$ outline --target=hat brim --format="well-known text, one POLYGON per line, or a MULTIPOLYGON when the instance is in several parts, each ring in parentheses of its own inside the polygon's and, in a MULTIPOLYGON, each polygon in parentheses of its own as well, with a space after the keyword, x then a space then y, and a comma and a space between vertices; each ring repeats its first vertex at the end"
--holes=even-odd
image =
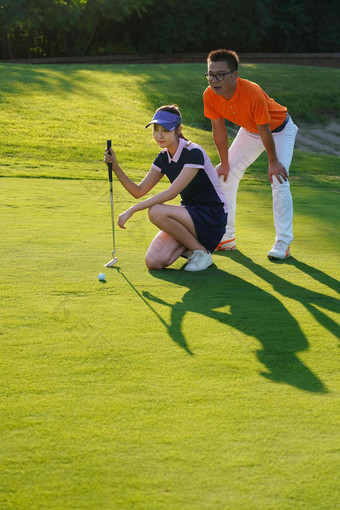
POLYGON ((152 124, 156 124, 160 125, 169 131, 173 131, 179 124, 174 125, 174 123, 169 123, 164 121, 158 120, 153 120, 150 122, 145 126, 146 128, 152 124))

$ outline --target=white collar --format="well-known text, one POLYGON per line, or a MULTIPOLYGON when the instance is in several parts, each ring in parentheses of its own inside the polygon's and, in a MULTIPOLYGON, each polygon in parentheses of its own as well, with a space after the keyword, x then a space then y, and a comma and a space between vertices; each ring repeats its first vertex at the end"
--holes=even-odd
POLYGON ((183 138, 179 138, 179 142, 178 147, 173 157, 171 158, 170 154, 167 149, 168 159, 169 163, 173 162, 177 163, 181 155, 182 151, 187 142, 188 141, 183 138))

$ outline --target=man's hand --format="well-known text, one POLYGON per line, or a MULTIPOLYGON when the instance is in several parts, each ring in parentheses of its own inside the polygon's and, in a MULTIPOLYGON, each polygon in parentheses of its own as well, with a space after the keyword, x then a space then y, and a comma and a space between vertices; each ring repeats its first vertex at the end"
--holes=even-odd
POLYGON ((219 163, 215 168, 219 176, 223 176, 224 178, 224 182, 226 182, 229 172, 229 164, 225 165, 226 164, 219 163))
POLYGON ((283 182, 288 180, 289 177, 287 172, 284 166, 278 161, 274 164, 269 164, 268 175, 270 182, 273 183, 273 176, 275 176, 279 182, 279 183, 283 183, 283 182))
POLYGON ((274 175, 281 185, 283 182, 288 180, 288 173, 283 165, 279 161, 277 155, 274 141, 273 136, 268 123, 261 125, 257 125, 258 130, 262 141, 267 153, 269 162, 268 175, 270 181, 272 184, 274 175))

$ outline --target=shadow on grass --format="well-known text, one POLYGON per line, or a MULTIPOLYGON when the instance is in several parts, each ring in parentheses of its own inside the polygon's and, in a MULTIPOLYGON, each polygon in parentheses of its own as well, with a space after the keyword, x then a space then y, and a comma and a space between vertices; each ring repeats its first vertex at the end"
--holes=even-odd
MULTIPOLYGON (((274 290, 284 296, 297 301, 303 305, 314 317, 316 321, 338 338, 340 338, 340 326, 314 306, 318 306, 333 312, 339 312, 340 308, 340 301, 337 299, 322 293, 316 292, 289 282, 283 279, 274 273, 257 264, 251 259, 240 252, 239 251, 233 259, 248 268, 255 274, 273 286, 274 290)), ((293 265, 298 269, 329 288, 340 294, 340 282, 322 271, 297 260, 293 257, 290 257, 284 261, 276 261, 277 264, 283 263, 287 265, 293 265)))
MULTIPOLYGON (((142 299, 157 303, 171 308, 171 317, 169 326, 153 308, 153 311, 167 328, 169 334, 175 342, 189 354, 193 354, 188 346, 182 327, 183 319, 188 311, 208 317, 257 339, 262 345, 262 349, 257 351, 258 360, 268 369, 260 373, 266 378, 279 383, 284 383, 309 392, 324 393, 328 391, 322 382, 299 358, 297 354, 309 348, 308 342, 296 320, 279 300, 271 294, 240 278, 213 266, 199 275, 171 269, 149 272, 156 278, 183 286, 189 289, 184 295, 182 301, 172 303, 144 291, 142 299), (228 306, 228 312, 217 310, 228 306)), ((257 264, 238 251, 233 253, 233 260, 247 267, 255 274, 273 286, 276 292, 302 303, 322 325, 334 334, 339 334, 339 326, 312 305, 319 305, 333 311, 338 310, 339 302, 335 299, 290 283, 257 264)), ((336 281, 323 273, 291 258, 289 263, 294 264, 303 271, 315 276, 323 283, 336 286, 336 281)), ((227 329, 223 347, 227 347, 228 337, 227 329)))

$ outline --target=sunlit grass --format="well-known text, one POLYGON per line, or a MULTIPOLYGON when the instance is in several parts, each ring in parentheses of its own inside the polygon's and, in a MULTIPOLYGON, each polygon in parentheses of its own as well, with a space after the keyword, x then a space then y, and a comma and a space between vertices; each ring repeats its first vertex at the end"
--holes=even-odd
MULTIPOLYGON (((0 174, 7 175, 45 176, 99 178, 101 174, 102 151, 107 138, 111 138, 119 156, 124 158, 127 169, 141 175, 145 173, 157 151, 150 132, 144 128, 156 108, 165 103, 178 103, 183 113, 184 131, 189 137, 193 137, 206 148, 213 161, 217 162, 216 151, 211 138, 209 122, 203 115, 202 93, 207 84, 203 74, 205 67, 199 64, 190 64, 106 66, 42 66, 1 64, 0 71, 2 92, 1 103, 3 134, 1 148, 0 174)), ((261 65, 242 65, 239 73, 244 77, 259 82, 277 101, 287 105, 296 123, 307 118, 320 120, 326 111, 332 110, 334 115, 340 114, 335 84, 340 70, 293 66, 261 65), (305 81, 309 83, 308 93, 315 102, 299 105, 306 97, 305 81), (319 97, 321 93, 323 99, 324 111, 319 108, 319 97)), ((303 166, 308 162, 312 174, 334 174, 337 167, 336 158, 324 158, 320 165, 320 157, 300 154, 303 166)), ((298 174, 301 164, 295 166, 298 174)), ((259 166, 255 162, 254 171, 259 166)))
MULTIPOLYGON (((204 146, 216 162, 216 152, 209 131, 202 129, 201 91, 205 84, 198 76, 203 66, 0 66, 4 128, 1 132, 0 281, 2 324, 0 349, 1 389, 0 507, 6 509, 51 509, 264 510, 328 510, 338 507, 339 451, 338 447, 339 399, 339 196, 337 184, 339 158, 295 152, 291 178, 295 215, 292 257, 283 263, 270 263, 265 256, 273 241, 272 206, 265 157, 260 158, 240 185, 237 222, 237 252, 214 255, 214 266, 196 275, 184 273, 182 258, 169 271, 147 271, 143 256, 157 229, 148 222, 145 211, 134 215, 124 231, 116 228, 118 265, 110 270, 102 266, 111 259, 112 239, 107 171, 102 161, 106 139, 111 137, 122 165, 136 179, 142 178, 158 152, 145 125, 159 103, 176 101, 183 109, 185 134, 204 146), (96 275, 104 270, 107 280, 100 284, 96 275), (190 94, 185 90, 191 77, 190 94)), ((275 98, 283 75, 290 85, 302 69, 286 66, 243 66, 249 79, 271 81, 275 98)), ((114 181, 115 215, 135 200, 114 181)))

